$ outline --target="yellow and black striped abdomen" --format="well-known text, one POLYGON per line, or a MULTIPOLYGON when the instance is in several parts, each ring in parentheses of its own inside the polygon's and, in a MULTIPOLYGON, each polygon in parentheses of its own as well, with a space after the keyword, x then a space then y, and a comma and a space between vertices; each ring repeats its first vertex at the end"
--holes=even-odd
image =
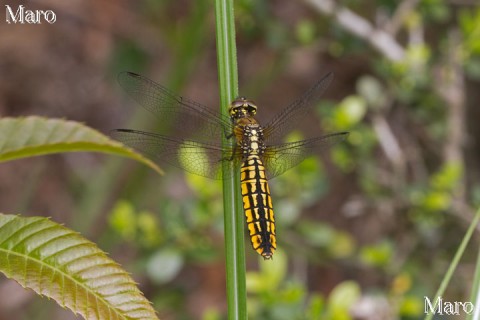
POLYGON ((273 207, 268 184, 265 173, 265 169, 261 160, 258 155, 254 154, 247 157, 241 168, 241 187, 244 211, 252 245, 255 250, 266 259, 270 259, 276 248, 276 243, 274 217, 273 207))

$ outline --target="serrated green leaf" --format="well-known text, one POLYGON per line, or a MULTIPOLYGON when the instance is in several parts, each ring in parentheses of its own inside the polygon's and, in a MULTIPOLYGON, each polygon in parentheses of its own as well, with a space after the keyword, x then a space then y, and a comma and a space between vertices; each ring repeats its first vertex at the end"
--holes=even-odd
POLYGON ((61 119, 51 119, 35 116, 18 118, 4 118, 0 119, 0 162, 34 156, 63 152, 100 152, 118 155, 131 158, 143 163, 159 173, 163 174, 162 170, 155 164, 151 161, 118 142, 111 139, 107 136, 80 123, 61 119))
POLYGON ((46 218, 40 217, 34 217, 24 218, 19 216, 0 214, 0 272, 13 279, 26 288, 30 288, 39 294, 53 299, 62 306, 71 309, 74 313, 82 315, 86 319, 108 320, 113 319, 141 319, 145 320, 158 319, 152 307, 139 290, 131 277, 116 263, 112 260, 93 243, 87 240, 77 233, 46 218))

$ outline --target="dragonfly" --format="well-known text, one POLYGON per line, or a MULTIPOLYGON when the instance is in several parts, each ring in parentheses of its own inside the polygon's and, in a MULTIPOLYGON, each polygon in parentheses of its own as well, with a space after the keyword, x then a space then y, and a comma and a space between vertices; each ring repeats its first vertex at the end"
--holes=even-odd
POLYGON ((154 115, 158 124, 156 133, 130 129, 117 129, 113 131, 113 137, 157 163, 167 163, 194 174, 215 179, 230 179, 232 170, 221 170, 226 166, 235 166, 234 174, 240 173, 240 189, 246 223, 253 249, 265 259, 271 259, 277 247, 274 212, 268 181, 300 163, 309 156, 346 139, 348 132, 339 132, 294 142, 285 142, 286 135, 311 113, 315 105, 333 79, 333 74, 329 73, 316 83, 301 97, 290 104, 263 126, 255 118, 258 109, 255 102, 241 96, 230 103, 228 117, 213 111, 201 104, 176 94, 146 77, 130 72, 121 72, 118 77, 120 85, 130 97, 154 115), (226 140, 231 143, 221 143, 226 140))

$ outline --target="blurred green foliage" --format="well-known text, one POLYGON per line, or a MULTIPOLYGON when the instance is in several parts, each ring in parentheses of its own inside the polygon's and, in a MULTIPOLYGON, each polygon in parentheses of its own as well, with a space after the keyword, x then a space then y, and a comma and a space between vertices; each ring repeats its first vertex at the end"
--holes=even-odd
MULTIPOLYGON (((350 232, 337 229, 328 223, 302 217, 302 213, 328 194, 330 187, 323 162, 314 156, 270 182, 276 211, 280 248, 271 262, 259 261, 259 271, 250 271, 247 276, 249 316, 256 319, 350 319, 350 309, 364 296, 356 280, 340 282, 328 294, 311 290, 308 283, 301 282, 290 275, 289 271, 292 258, 304 253, 310 264, 323 264, 327 261, 345 261, 375 270, 388 279, 392 287, 376 288, 376 295, 384 296, 398 315, 406 319, 415 318, 422 314, 421 298, 426 290, 423 284, 414 282, 410 273, 395 274, 396 267, 392 265, 396 258, 397 245, 393 238, 386 234, 373 243, 362 244, 350 232)), ((379 137, 369 122, 373 114, 384 114, 389 112, 387 105, 394 96, 411 107, 412 114, 437 138, 443 137, 445 116, 439 98, 431 90, 432 75, 418 70, 427 70, 435 57, 433 48, 423 44, 408 47, 404 59, 398 62, 380 61, 372 66, 379 74, 361 76, 356 83, 356 93, 346 96, 338 102, 324 102, 318 106, 319 123, 327 132, 347 130, 351 132, 347 142, 334 148, 328 153, 336 167, 346 174, 355 173, 358 190, 373 204, 394 197, 397 190, 381 181, 378 169, 383 158, 378 156, 379 137)), ((146 267, 148 276, 157 284, 172 282, 188 261, 214 261, 219 255, 211 253, 222 249, 220 243, 222 227, 220 193, 220 184, 194 175, 186 174, 186 183, 193 194, 179 202, 164 198, 158 201, 162 224, 159 228, 160 248, 152 252, 146 267)), ((440 230, 446 221, 443 216, 450 208, 455 189, 464 171, 460 164, 445 164, 431 174, 428 180, 415 182, 401 186, 408 209, 404 211, 407 222, 416 225, 421 229, 434 227, 440 230)), ((274 19, 263 3, 251 1, 239 1, 237 15, 240 41, 259 41, 259 36, 274 51, 291 46, 293 42, 306 46, 313 44, 321 29, 319 25, 310 20, 301 20, 295 25, 294 34, 290 34, 282 22, 274 19)), ((127 240, 131 241, 144 232, 140 230, 131 209, 123 209, 113 216, 112 225, 127 240)), ((428 20, 443 21, 447 14, 442 3, 423 1, 420 12, 407 18, 407 26, 413 27, 428 20)), ((337 36, 328 46, 342 48, 336 51, 339 57, 347 52, 366 49, 337 27, 337 36)), ((472 14, 461 13, 464 32, 472 32, 472 14)), ((221 319, 219 310, 209 308, 203 315, 203 319, 221 319)), ((293 132, 286 138, 287 142, 303 139, 301 132, 293 132)), ((408 262, 415 269, 424 262, 413 259, 408 262)), ((473 55, 475 46, 469 43, 468 49, 473 55)))
POLYGON ((385 268, 389 263, 392 259, 393 255, 393 247, 391 243, 385 241, 378 244, 372 245, 366 245, 361 248, 360 255, 360 260, 368 266, 374 267, 385 268))
MULTIPOLYGON (((387 314, 399 319, 417 319, 423 316, 423 297, 433 294, 466 228, 470 216, 458 208, 480 205, 476 119, 478 82, 480 78, 480 5, 473 1, 421 0, 398 21, 397 31, 386 31, 404 1, 384 0, 366 2, 357 0, 336 1, 371 26, 386 32, 403 50, 399 59, 393 61, 371 43, 373 38, 351 33, 334 15, 322 13, 304 2, 234 1, 241 84, 253 97, 278 102, 295 100, 293 88, 300 91, 327 71, 336 71, 336 80, 316 107, 311 129, 302 124, 287 136, 286 141, 300 140, 314 134, 350 131, 347 141, 308 159, 270 182, 276 217, 279 250, 272 261, 260 260, 247 243, 249 310, 251 319, 350 319, 352 310, 365 303, 375 309, 386 305, 387 314), (450 122, 454 108, 445 97, 459 84, 452 80, 456 74, 465 83, 459 92, 463 94, 462 141, 451 142, 452 130, 458 127, 450 122), (446 142, 460 154, 460 161, 447 158, 446 142)), ((111 166, 107 164, 83 180, 77 175, 69 180, 78 197, 73 202, 79 212, 99 212, 110 206, 107 231, 100 237, 113 251, 117 248, 140 277, 158 311, 174 319, 225 319, 224 296, 214 296, 225 289, 211 278, 223 278, 223 223, 221 183, 190 174, 181 174, 167 166, 166 176, 159 178, 143 167, 111 166), (199 291, 205 299, 204 309, 198 310, 199 291)), ((147 0, 129 7, 135 23, 115 39, 107 68, 112 73, 129 70, 165 78, 163 85, 178 93, 186 88, 197 95, 216 86, 215 43, 210 1, 147 0)), ((469 274, 474 258, 469 254, 465 259, 465 265, 448 294, 462 302, 470 282, 469 274)), ((154 117, 129 101, 136 114, 131 128, 148 129, 154 117)))
MULTIPOLYGON (((354 56, 372 55, 364 60, 368 71, 356 73, 350 93, 335 101, 323 100, 317 107, 317 123, 325 132, 350 131, 348 140, 317 157, 309 158, 296 167, 270 182, 275 209, 279 246, 272 262, 259 259, 258 271, 248 271, 247 278, 249 316, 254 319, 352 319, 351 310, 362 303, 372 303, 375 308, 386 303, 387 313, 402 319, 417 319, 423 314, 422 298, 434 290, 437 276, 444 269, 433 267, 424 278, 425 260, 433 259, 432 250, 443 250, 441 234, 463 230, 453 217, 452 206, 465 173, 464 163, 444 161, 438 148, 449 134, 447 104, 438 91, 438 85, 440 70, 448 59, 448 22, 455 18, 462 36, 459 62, 470 77, 480 78, 480 8, 453 11, 446 2, 439 0, 424 0, 405 16, 399 27, 407 40, 401 42, 405 51, 402 59, 391 61, 372 51, 367 40, 353 35, 330 17, 304 16, 298 14, 290 19, 281 19, 267 2, 242 0, 236 2, 237 33, 240 56, 260 43, 276 63, 260 66, 249 82, 256 91, 286 67, 293 49, 316 50, 319 46, 334 59, 349 59, 354 56), (345 219, 340 209, 324 214, 329 218, 321 220, 313 213, 323 198, 333 196, 330 173, 332 168, 349 178, 348 193, 360 199, 358 212, 345 219), (296 277, 291 269, 302 262, 313 270, 343 270, 334 285, 314 284, 296 277), (408 41, 425 28, 430 32, 442 29, 431 41, 408 41), (364 226, 378 231, 360 237, 360 232, 349 226, 349 220, 362 225, 361 219, 365 219, 364 226), (392 145, 381 130, 388 130, 400 150, 385 150, 392 145), (370 282, 362 282, 364 272, 370 282), (416 153, 417 163, 409 157, 416 153), (389 158, 386 152, 398 152, 389 158)), ((186 173, 187 196, 178 201, 162 196, 154 202, 160 218, 139 223, 140 215, 127 204, 119 203, 110 223, 125 241, 137 243, 141 234, 152 243, 157 241, 157 249, 149 251, 150 257, 146 263, 147 275, 157 284, 174 286, 176 276, 192 262, 212 263, 221 257, 222 209, 219 183, 186 173), (146 236, 151 225, 157 225, 158 237, 146 236)), ((384 0, 369 5, 392 15, 398 8, 399 2, 384 0)), ((222 319, 222 312, 215 308, 207 308, 202 319, 222 319)), ((364 10, 360 1, 345 1, 341 4, 361 14, 364 10)), ((299 129, 287 136, 286 141, 297 141, 305 137, 299 129)), ((480 204, 480 188, 477 184, 472 190, 473 200, 480 204)), ((129 49, 133 62, 140 55, 129 49)), ((179 60, 194 58, 185 53, 179 60)), ((168 35, 171 46, 177 38, 168 35)), ((161 299, 156 302, 164 306, 167 300, 161 299)), ((189 21, 200 21, 192 14, 189 21)), ((346 195, 341 202, 352 201, 346 195)), ((312 275, 304 270, 306 280, 312 275)), ((179 32, 189 34, 185 27, 179 32)), ((176 296, 181 302, 182 292, 176 296)), ((186 19, 181 24, 190 25, 186 19)))
POLYGON ((339 284, 333 289, 328 297, 324 297, 321 293, 313 293, 307 294, 307 286, 296 280, 291 278, 288 274, 288 260, 283 250, 278 250, 271 264, 259 264, 259 271, 247 273, 247 289, 250 295, 249 304, 249 312, 251 318, 260 319, 274 319, 278 320, 287 319, 318 319, 345 320, 352 319, 349 315, 349 310, 352 306, 360 297, 360 288, 354 281, 346 281, 339 284))

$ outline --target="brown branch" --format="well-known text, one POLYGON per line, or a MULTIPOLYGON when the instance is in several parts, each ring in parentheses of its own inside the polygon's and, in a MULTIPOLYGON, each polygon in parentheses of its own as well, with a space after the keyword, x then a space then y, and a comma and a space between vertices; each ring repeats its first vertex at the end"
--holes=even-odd
POLYGON ((390 60, 395 61, 402 60, 405 54, 405 49, 397 42, 395 38, 387 32, 381 29, 375 28, 369 21, 347 8, 339 5, 334 0, 304 0, 308 3, 316 10, 321 13, 332 17, 347 31, 370 43, 373 47, 390 60))
POLYGON ((437 92, 444 100, 448 108, 447 123, 447 136, 444 151, 445 162, 457 162, 463 164, 464 161, 463 156, 462 147, 464 143, 465 117, 465 87, 463 69, 461 65, 461 43, 460 34, 457 29, 449 33, 448 38, 449 43, 446 63, 439 67, 440 75, 436 88, 437 92))
POLYGON ((401 26, 405 19, 416 7, 420 0, 403 0, 398 6, 389 23, 385 27, 385 31, 393 36, 397 34, 401 26))

